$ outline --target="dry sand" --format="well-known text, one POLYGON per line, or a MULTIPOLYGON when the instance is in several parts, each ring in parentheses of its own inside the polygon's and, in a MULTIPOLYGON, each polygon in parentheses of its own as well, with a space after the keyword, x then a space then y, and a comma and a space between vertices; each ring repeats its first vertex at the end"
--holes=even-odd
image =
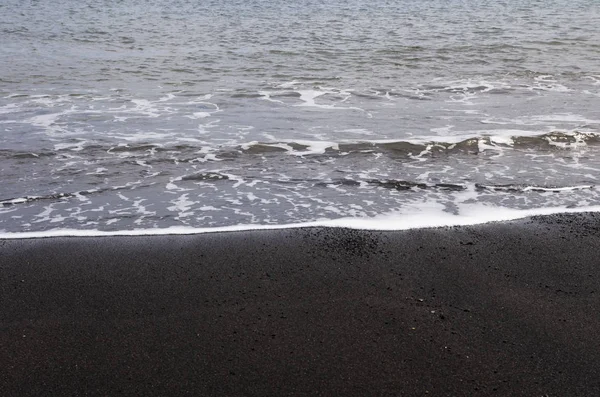
POLYGON ((512 222, 469 227, 382 232, 322 228, 150 237, 56 238, 0 241, 0 388, 3 396, 46 395, 196 395, 200 396, 333 395, 419 395, 600 396, 600 214, 548 216, 512 222))

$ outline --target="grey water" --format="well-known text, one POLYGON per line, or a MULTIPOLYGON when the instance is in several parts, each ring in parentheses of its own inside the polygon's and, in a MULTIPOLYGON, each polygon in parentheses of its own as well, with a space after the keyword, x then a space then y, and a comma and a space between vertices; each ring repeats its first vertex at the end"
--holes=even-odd
POLYGON ((323 0, 217 1, 85 0, 29 1, 1 0, 0 5, 0 231, 12 233, 64 229, 115 231, 183 226, 199 228, 238 225, 287 224, 348 217, 369 217, 437 211, 458 215, 472 205, 490 209, 589 208, 600 204, 600 39, 600 3, 594 0, 455 0, 323 0))

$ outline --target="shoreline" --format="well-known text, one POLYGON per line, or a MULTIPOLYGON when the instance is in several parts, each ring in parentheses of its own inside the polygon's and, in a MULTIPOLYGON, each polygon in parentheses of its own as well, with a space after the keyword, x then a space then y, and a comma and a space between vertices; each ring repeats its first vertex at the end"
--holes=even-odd
POLYGON ((348 229, 369 232, 399 232, 424 229, 464 227, 484 225, 518 221, 539 217, 553 216, 557 217, 581 214, 586 215, 600 213, 600 206, 590 206, 582 208, 554 207, 524 210, 500 208, 491 208, 483 206, 471 208, 472 213, 465 215, 454 215, 443 212, 439 214, 416 213, 409 215, 383 214, 374 217, 358 218, 343 218, 320 220, 288 224, 247 224, 198 228, 186 226, 175 226, 163 228, 123 230, 110 231, 77 229, 52 229, 44 231, 20 232, 6 232, 0 233, 0 241, 6 240, 72 237, 80 238, 89 237, 136 237, 194 235, 221 233, 269 231, 317 228, 348 229))
POLYGON ((73 394, 104 395, 305 395, 600 395, 600 259, 600 213, 576 213, 533 217, 514 221, 465 226, 386 231, 315 227, 183 235, 94 237, 58 237, 0 240, 0 361, 4 363, 0 384, 6 395, 73 394))

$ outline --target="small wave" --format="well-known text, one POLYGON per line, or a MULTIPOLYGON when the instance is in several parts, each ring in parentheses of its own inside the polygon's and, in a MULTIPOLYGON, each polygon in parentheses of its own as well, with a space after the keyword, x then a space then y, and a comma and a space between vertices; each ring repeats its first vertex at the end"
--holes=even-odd
MULTIPOLYGON (((152 144, 140 144, 138 145, 124 145, 112 147, 106 151, 113 152, 129 152, 150 151, 163 151, 167 150, 160 145, 152 144)), ((102 147, 95 146, 92 148, 100 148, 102 147)), ((89 149, 93 147, 88 146, 89 149)))
POLYGON ((228 180, 229 176, 214 172, 201 172, 181 177, 181 181, 211 181, 228 180))
POLYGON ((59 200, 79 196, 84 196, 99 192, 99 190, 90 190, 86 191, 82 191, 73 193, 62 193, 52 194, 40 196, 27 196, 15 198, 0 200, 0 204, 4 206, 10 206, 18 204, 28 203, 45 200, 59 200))
POLYGON ((361 182, 355 180, 349 179, 339 179, 337 180, 318 182, 314 184, 317 187, 341 186, 360 186, 361 182))
POLYGON ((519 193, 533 192, 540 193, 560 193, 581 190, 590 190, 596 187, 592 185, 564 186, 543 186, 529 185, 507 184, 483 184, 477 183, 473 185, 456 183, 432 183, 434 184, 406 180, 380 179, 373 179, 360 181, 349 179, 334 180, 315 183, 315 186, 321 187, 338 186, 344 186, 349 187, 369 185, 400 191, 434 189, 432 190, 452 191, 456 192, 468 190, 473 188, 478 191, 485 191, 519 193))
POLYGON ((594 185, 567 186, 563 187, 549 187, 529 185, 503 184, 504 185, 482 184, 475 184, 476 189, 480 191, 511 192, 509 193, 540 192, 538 193, 548 192, 557 193, 581 190, 586 190, 595 189, 594 185))
MULTIPOLYGON (((547 186, 508 184, 484 184, 478 183, 472 184, 452 183, 448 182, 442 183, 427 183, 416 181, 405 180, 383 179, 353 180, 355 179, 342 178, 340 179, 325 181, 319 181, 314 183, 314 187, 334 187, 338 186, 347 187, 360 187, 371 186, 400 191, 423 190, 432 190, 452 192, 459 192, 468 190, 496 192, 521 193, 531 192, 540 193, 560 193, 581 190, 590 190, 595 189, 595 185, 561 186, 547 186)), ((314 181, 310 179, 296 179, 284 181, 286 183, 302 183, 314 181)))
POLYGON ((462 191, 467 189, 467 186, 461 184, 445 183, 428 184, 419 182, 412 181, 398 180, 379 180, 378 179, 366 181, 370 184, 389 189, 392 189, 401 191, 415 189, 415 188, 422 189, 431 189, 451 191, 462 191))
POLYGON ((206 141, 195 145, 191 143, 161 144, 146 142, 123 145, 103 145, 95 142, 88 144, 78 141, 56 145, 55 151, 26 152, 22 151, 0 150, 0 158, 30 158, 56 155, 66 151, 77 151, 78 155, 99 155, 103 153, 119 155, 152 156, 146 160, 150 162, 172 161, 170 155, 175 154, 180 161, 197 158, 199 154, 210 153, 214 160, 226 160, 246 155, 253 156, 278 156, 282 155, 307 156, 326 156, 330 157, 354 155, 386 155, 396 158, 434 157, 438 155, 472 155, 487 151, 514 150, 532 152, 538 151, 545 152, 577 149, 581 147, 592 147, 600 144, 600 134, 593 132, 562 132, 558 131, 541 134, 521 135, 514 134, 515 130, 498 131, 495 135, 458 135, 434 136, 403 140, 312 141, 306 140, 287 140, 264 142, 254 141, 234 146, 224 145, 207 146, 206 141))
MULTIPOLYGON (((52 201, 75 198, 85 199, 88 196, 103 193, 107 191, 115 191, 130 188, 130 185, 124 185, 122 186, 116 186, 108 188, 94 189, 72 192, 56 193, 38 196, 26 196, 0 200, 0 205, 6 207, 21 204, 23 204, 41 201, 52 201)), ((141 187, 146 187, 149 185, 138 185, 141 187)))
POLYGON ((42 157, 50 157, 56 155, 56 152, 52 151, 43 150, 38 152, 31 152, 7 150, 0 150, 0 158, 5 159, 34 159, 42 157))
POLYGON ((502 134, 496 135, 431 137, 404 141, 349 141, 345 142, 305 141, 253 142, 237 147, 241 152, 249 154, 266 154, 287 152, 294 155, 331 154, 335 152, 345 155, 357 153, 371 153, 418 154, 424 151, 431 153, 475 153, 495 148, 497 149, 508 148, 523 150, 554 150, 574 148, 585 145, 600 145, 600 134, 589 132, 560 132, 556 131, 537 135, 520 135, 502 134))

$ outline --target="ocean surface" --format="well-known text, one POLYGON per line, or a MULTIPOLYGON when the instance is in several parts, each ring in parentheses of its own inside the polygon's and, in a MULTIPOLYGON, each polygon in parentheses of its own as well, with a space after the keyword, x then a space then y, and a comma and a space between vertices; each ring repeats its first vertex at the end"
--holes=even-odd
POLYGON ((499 220, 530 214, 600 209, 600 6, 598 0, 372 0, 263 0, 180 1, 3 0, 0 4, 0 233, 42 235, 68 230, 80 233, 156 233, 162 230, 215 230, 319 224, 398 228, 499 220))

